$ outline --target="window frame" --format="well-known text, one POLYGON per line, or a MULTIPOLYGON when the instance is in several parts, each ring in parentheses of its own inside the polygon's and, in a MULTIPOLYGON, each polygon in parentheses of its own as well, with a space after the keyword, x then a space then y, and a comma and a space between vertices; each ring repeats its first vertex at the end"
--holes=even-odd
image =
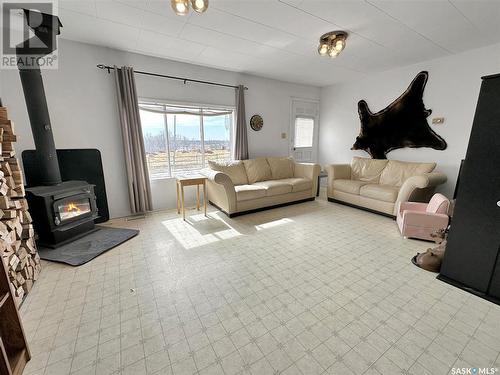
MULTIPOLYGON (((138 99, 138 104, 144 104, 162 106, 175 106, 192 108, 196 108, 200 109, 200 141, 202 148, 202 168, 205 168, 205 141, 204 132, 205 134, 203 115, 203 109, 226 110, 231 111, 232 113, 231 125, 229 130, 230 158, 231 162, 233 159, 234 140, 236 113, 236 107, 233 105, 204 104, 196 102, 187 102, 155 99, 142 97, 138 99)), ((170 146, 168 132, 168 122, 167 118, 168 114, 164 113, 163 117, 165 137, 165 152, 167 153, 168 171, 169 176, 165 177, 152 177, 150 173, 149 164, 148 165, 148 173, 150 181, 155 181, 176 179, 176 175, 172 175, 172 166, 170 158, 170 146)), ((142 121, 141 123, 141 131, 142 129, 142 121)))

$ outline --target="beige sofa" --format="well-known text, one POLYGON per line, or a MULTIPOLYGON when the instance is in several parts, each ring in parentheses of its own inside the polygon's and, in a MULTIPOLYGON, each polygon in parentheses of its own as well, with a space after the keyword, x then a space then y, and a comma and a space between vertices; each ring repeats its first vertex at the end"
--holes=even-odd
POLYGON ((325 169, 328 174, 328 188, 327 192, 328 200, 358 207, 393 217, 396 216, 399 203, 407 201, 428 202, 438 185, 445 183, 447 179, 444 174, 432 171, 436 168, 436 163, 414 163, 391 160, 384 160, 355 157, 351 164, 328 165, 325 169))
POLYGON ((317 164, 296 163, 290 158, 275 158, 262 158, 239 161, 227 164, 221 164, 209 161, 209 168, 201 172, 208 177, 207 187, 209 202, 231 217, 245 213, 254 212, 266 208, 270 208, 315 199, 318 177, 321 167, 317 164))

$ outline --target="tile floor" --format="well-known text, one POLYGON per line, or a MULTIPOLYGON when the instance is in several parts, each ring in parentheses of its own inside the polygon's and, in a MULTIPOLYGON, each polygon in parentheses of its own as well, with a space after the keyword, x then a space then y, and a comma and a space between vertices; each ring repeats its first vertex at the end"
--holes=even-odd
POLYGON ((45 262, 41 276, 22 307, 22 314, 33 357, 24 373, 33 375, 86 374, 245 374, 266 375, 364 374, 371 375, 400 374, 429 375, 450 374, 453 367, 500 367, 500 307, 436 280, 435 275, 418 269, 409 262, 414 254, 429 247, 428 243, 402 239, 392 219, 320 200, 231 219, 213 209, 207 218, 192 211, 187 223, 170 210, 135 221, 113 220, 112 225, 139 228, 142 234, 127 243, 78 268, 45 262))

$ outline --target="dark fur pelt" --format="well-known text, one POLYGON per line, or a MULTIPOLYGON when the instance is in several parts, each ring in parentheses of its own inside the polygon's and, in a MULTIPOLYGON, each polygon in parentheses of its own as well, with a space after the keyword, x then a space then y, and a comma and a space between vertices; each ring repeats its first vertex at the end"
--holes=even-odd
POLYGON ((428 79, 428 72, 422 71, 415 77, 406 91, 386 108, 376 113, 371 112, 365 100, 358 101, 358 110, 361 123, 360 133, 351 149, 356 150, 365 150, 375 159, 386 159, 387 153, 394 149, 408 147, 414 148, 421 147, 428 147, 439 150, 444 150, 447 146, 446 141, 433 131, 427 123, 427 117, 432 113, 431 109, 426 109, 423 100, 423 92, 428 79))

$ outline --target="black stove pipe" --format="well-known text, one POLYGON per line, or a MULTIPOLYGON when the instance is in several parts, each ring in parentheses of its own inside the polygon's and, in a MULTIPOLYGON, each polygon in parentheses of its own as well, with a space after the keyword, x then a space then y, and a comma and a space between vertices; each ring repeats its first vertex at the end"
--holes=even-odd
POLYGON ((46 99, 41 72, 38 66, 27 69, 19 69, 19 71, 32 130, 40 172, 42 185, 55 185, 62 182, 56 151, 46 99))
POLYGON ((33 29, 35 36, 31 39, 38 38, 46 43, 49 47, 47 50, 31 54, 28 46, 30 41, 25 42, 17 47, 17 55, 18 67, 35 145, 40 172, 42 185, 55 185, 62 182, 60 171, 49 114, 42 77, 39 64, 38 59, 52 52, 55 48, 55 43, 47 42, 58 34, 61 25, 58 18, 51 15, 40 13, 34 14, 34 12, 29 10, 24 10, 28 25, 33 29), (29 61, 29 65, 24 62, 29 61))

